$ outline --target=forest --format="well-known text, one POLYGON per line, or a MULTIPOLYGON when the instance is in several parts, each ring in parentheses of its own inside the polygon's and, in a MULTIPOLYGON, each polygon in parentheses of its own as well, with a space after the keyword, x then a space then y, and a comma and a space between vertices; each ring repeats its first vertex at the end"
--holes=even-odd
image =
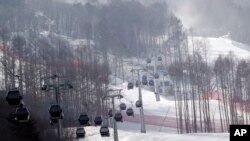
POLYGON ((250 65, 249 60, 240 60, 231 53, 226 56, 219 56, 213 65, 207 61, 206 50, 207 46, 204 41, 200 42, 191 41, 192 47, 202 46, 204 50, 195 50, 189 55, 189 37, 193 31, 184 29, 181 21, 169 10, 167 2, 145 5, 136 1, 113 1, 108 4, 101 4, 93 2, 69 4, 57 1, 45 0, 0 0, 0 30, 1 68, 0 72, 1 82, 0 108, 1 122, 0 132, 5 136, 0 136, 0 140, 52 140, 56 138, 53 134, 47 134, 48 129, 54 129, 49 123, 49 115, 48 110, 51 104, 56 103, 54 91, 45 92, 41 90, 44 83, 49 83, 47 78, 56 74, 61 77, 60 82, 72 84, 73 89, 61 89, 60 98, 64 113, 63 127, 73 127, 78 125, 77 119, 80 113, 87 111, 91 119, 97 115, 106 116, 111 102, 102 98, 109 87, 111 74, 126 80, 126 72, 123 65, 126 58, 134 57, 146 60, 153 55, 163 55, 163 61, 162 68, 167 72, 173 83, 173 93, 175 97, 177 123, 179 133, 203 132, 228 132, 230 124, 239 123, 250 124, 249 112, 250 108, 250 89, 249 85, 250 79, 250 65), (11 120, 9 113, 14 111, 7 104, 5 100, 6 92, 17 86, 24 98, 24 103, 31 113, 31 122, 23 127, 11 120), (220 118, 219 122, 213 119, 213 111, 210 107, 209 97, 214 94, 218 94, 220 118), (73 46, 70 40, 76 40, 81 38, 83 42, 73 46))

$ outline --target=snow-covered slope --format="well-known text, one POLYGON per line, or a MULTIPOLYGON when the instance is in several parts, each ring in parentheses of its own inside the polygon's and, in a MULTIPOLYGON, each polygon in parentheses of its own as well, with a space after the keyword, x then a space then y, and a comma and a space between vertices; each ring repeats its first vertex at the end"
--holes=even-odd
MULTIPOLYGON (((140 133, 132 134, 130 133, 129 135, 127 132, 127 136, 123 136, 121 139, 121 141, 133 141, 131 140, 138 141, 201 141, 199 140, 206 141, 228 141, 229 139, 229 135, 225 133, 226 134, 185 134, 179 135, 181 134, 175 134, 163 133, 155 132, 157 133, 141 134, 140 133)), ((120 133, 124 134, 123 132, 120 133)))
MULTIPOLYGON (((144 134, 128 131, 120 130, 118 131, 119 141, 200 141, 198 140, 206 141, 228 141, 229 139, 229 134, 227 133, 218 133, 206 134, 202 133, 190 134, 176 134, 170 133, 152 132, 144 134)), ((81 141, 113 141, 113 132, 112 128, 109 129, 110 133, 110 137, 101 137, 99 133, 99 131, 100 127, 85 127, 86 134, 85 138, 79 139, 81 141)), ((73 134, 75 132, 75 128, 68 129, 72 131, 73 134)))
MULTIPOLYGON (((156 99, 154 92, 142 88, 142 92, 144 109, 144 114, 147 116, 164 117, 168 116, 167 117, 175 118, 176 117, 175 106, 175 102, 173 97, 171 96, 167 96, 167 98, 162 96, 161 95, 161 100, 157 102, 156 99)), ((138 88, 136 88, 128 90, 127 87, 127 83, 123 83, 120 85, 116 86, 116 88, 122 88, 122 94, 124 97, 124 98, 116 102, 116 108, 119 109, 119 105, 122 101, 123 102, 127 104, 127 107, 131 107, 132 106, 135 111, 136 114, 139 114, 139 109, 135 107, 135 103, 137 99, 138 101, 138 88)), ((216 100, 211 100, 209 101, 210 103, 211 115, 212 117, 214 113, 215 119, 219 119, 219 111, 217 107, 218 107, 218 101, 216 100)), ((188 102, 190 102, 189 106, 190 104, 191 106, 191 100, 188 100, 188 102)), ((195 102, 197 102, 196 104, 198 105, 198 101, 195 102)))
POLYGON ((229 54, 229 52, 232 52, 236 58, 241 59, 249 59, 250 55, 250 47, 244 44, 234 41, 231 40, 227 38, 221 37, 218 38, 214 37, 190 37, 188 38, 189 40, 190 54, 194 53, 193 52, 193 50, 198 51, 202 54, 203 57, 207 56, 209 62, 213 62, 219 55, 225 56, 229 54))
POLYGON ((76 50, 77 49, 81 48, 79 47, 92 46, 90 47, 94 46, 94 41, 90 40, 89 41, 86 39, 74 39, 70 37, 63 35, 58 34, 51 32, 47 31, 43 31, 39 33, 41 34, 40 35, 47 38, 56 37, 63 40, 68 42, 71 47, 76 50))
MULTIPOLYGON (((139 109, 135 107, 134 103, 138 98, 138 88, 136 88, 129 90, 126 89, 127 83, 123 83, 115 87, 117 88, 122 88, 122 94, 124 98, 116 101, 116 108, 119 109, 119 104, 122 102, 126 103, 128 107, 132 107, 135 112, 135 117, 128 117, 124 111, 123 113, 124 123, 118 123, 119 132, 123 132, 126 131, 129 137, 123 138, 126 140, 136 139, 141 140, 164 140, 169 139, 174 141, 177 140, 183 140, 185 137, 188 140, 198 139, 211 140, 228 140, 228 134, 213 134, 198 134, 178 135, 176 129, 176 120, 175 103, 172 97, 161 97, 161 101, 156 102, 155 93, 143 88, 142 89, 143 100, 145 119, 147 134, 145 135, 140 134, 140 122, 139 109), (134 133, 128 133, 132 131, 134 133)), ((211 117, 215 116, 214 117, 216 123, 219 118, 218 101, 214 100, 210 100, 211 117)), ((216 130, 220 131, 220 128, 216 126, 216 130)), ((199 120, 199 117, 196 118, 199 120)), ((192 121, 192 116, 191 119, 192 121)))

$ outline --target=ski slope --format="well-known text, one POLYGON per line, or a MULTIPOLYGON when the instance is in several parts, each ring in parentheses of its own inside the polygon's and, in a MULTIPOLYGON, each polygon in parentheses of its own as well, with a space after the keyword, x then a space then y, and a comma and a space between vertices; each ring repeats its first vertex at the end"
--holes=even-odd
MULTIPOLYGON (((170 96, 165 97, 161 96, 160 101, 156 101, 156 97, 154 93, 154 92, 142 88, 142 93, 144 109, 144 114, 148 116, 153 116, 166 117, 176 118, 175 105, 174 97, 170 96)), ((122 94, 124 97, 123 99, 119 100, 116 101, 116 109, 119 109, 119 104, 123 102, 128 106, 126 107, 131 107, 134 109, 135 113, 135 114, 139 114, 139 109, 135 107, 135 103, 137 99, 138 101, 138 88, 134 87, 134 89, 127 90, 127 82, 125 82, 113 88, 120 88, 124 90, 122 90, 122 94)), ((218 101, 216 100, 210 100, 210 109, 212 109, 212 113, 211 114, 213 113, 215 117, 215 119, 219 119, 219 111, 217 107, 218 107, 218 101)), ((197 106, 198 105, 198 101, 196 101, 197 106)), ((191 100, 188 101, 191 103, 191 100)), ((118 80, 117 80, 118 82, 120 81, 118 80)))
MULTIPOLYGON (((201 141, 199 140, 206 141, 228 141, 229 139, 229 134, 227 133, 205 133, 183 134, 166 133, 160 132, 151 132, 144 134, 142 134, 138 132, 127 131, 123 130, 119 130, 118 133, 119 141, 201 141)), ((113 141, 113 129, 111 128, 109 128, 110 133, 110 137, 101 137, 99 133, 99 131, 100 127, 95 127, 91 126, 89 127, 85 127, 86 134, 84 138, 77 139, 80 141, 113 141)), ((75 133, 76 128, 71 128, 68 130, 71 130, 71 133, 75 133)), ((77 140, 76 137, 74 135, 74 139, 77 140)))
MULTIPOLYGON (((157 132, 161 131, 162 132, 169 133, 170 128, 174 133, 176 133, 177 124, 175 104, 174 97, 170 96, 165 97, 161 96, 161 100, 157 102, 156 99, 154 92, 142 88, 142 92, 144 109, 144 118, 146 126, 146 130, 157 132)), ((130 89, 132 90, 127 90, 127 82, 123 83, 122 84, 122 80, 118 79, 116 79, 118 86, 113 86, 113 88, 123 89, 121 94, 125 97, 124 98, 120 100, 116 100, 115 106, 116 110, 119 110, 119 104, 121 103, 125 103, 128 109, 128 107, 132 107, 134 110, 134 117, 130 117, 126 115, 126 111, 122 111, 123 116, 123 120, 127 123, 125 125, 123 124, 118 125, 119 129, 129 131, 135 131, 139 132, 140 130, 140 113, 139 108, 135 108, 135 101, 138 100, 138 88, 130 89), (130 126, 127 125, 132 125, 130 126)), ((216 132, 221 132, 220 123, 220 116, 218 105, 219 103, 222 108, 223 106, 219 101, 215 100, 209 100, 210 110, 210 117, 214 118, 216 132)), ((190 108, 190 120, 193 120, 193 117, 192 112, 193 114, 192 108, 190 108)), ((203 122, 203 117, 199 117, 199 113, 196 116, 197 121, 202 120, 203 122)), ((195 101, 196 105, 196 110, 199 111, 198 101, 195 101)), ((190 107, 191 105, 191 100, 188 100, 189 104, 190 107)))
POLYGON ((188 38, 189 46, 189 53, 192 54, 194 50, 200 52, 203 57, 208 59, 209 62, 212 62, 216 60, 219 55, 226 56, 231 52, 236 58, 241 59, 250 59, 250 47, 242 43, 237 42, 229 39, 227 37, 223 36, 224 37, 190 37, 188 38))
MULTIPOLYGON (((214 141, 229 141, 228 133, 214 134, 207 134, 203 133, 193 134, 183 134, 185 135, 176 134, 176 121, 175 102, 173 98, 169 97, 166 98, 162 97, 160 101, 156 103, 156 98, 154 93, 146 89, 142 89, 145 119, 146 124, 147 134, 142 134, 139 132, 140 130, 139 109, 135 107, 135 103, 138 98, 138 87, 131 90, 127 90, 127 83, 122 83, 122 81, 116 78, 116 84, 115 88, 123 88, 122 94, 124 98, 116 101, 116 109, 119 109, 119 104, 122 102, 126 103, 127 107, 133 107, 135 113, 135 117, 127 117, 123 111, 124 123, 118 123, 119 135, 119 139, 122 141, 140 140, 145 141, 153 141, 151 140, 164 141, 166 140, 171 141, 183 141, 181 140, 189 141, 193 140, 214 141)), ((208 44, 206 50, 209 61, 214 61, 220 54, 224 56, 228 55, 229 51, 233 52, 236 57, 240 59, 245 59, 249 58, 250 54, 248 50, 246 45, 224 38, 213 38, 193 37, 192 42, 190 40, 189 45, 193 47, 190 51, 191 54, 193 49, 195 49, 202 51, 202 49, 197 49, 201 46, 196 46, 194 42, 204 42, 208 44), (191 44, 194 43, 194 45, 191 44)), ((107 138, 101 138, 99 131, 99 127, 86 127, 86 132, 87 134, 85 140, 95 141, 102 140, 113 140, 112 135, 113 135, 112 128, 110 128, 111 137, 107 138)), ((212 110, 211 114, 214 114, 215 119, 219 119, 218 102, 214 100, 210 100, 210 105, 212 110)), ((74 47, 87 43, 84 39, 80 40, 75 40, 65 37, 70 43, 74 47)), ((47 34, 45 31, 42 35, 46 36, 47 34)), ((205 52, 203 55, 205 56, 205 52)), ((63 36, 60 37, 64 38, 63 36)), ((111 83, 114 84, 114 82, 111 83)))

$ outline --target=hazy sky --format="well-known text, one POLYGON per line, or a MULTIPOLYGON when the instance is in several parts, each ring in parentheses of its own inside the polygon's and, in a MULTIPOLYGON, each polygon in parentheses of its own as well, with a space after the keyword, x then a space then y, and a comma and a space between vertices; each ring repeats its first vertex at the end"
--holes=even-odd
MULTIPOLYGON (((230 8, 233 4, 236 7, 241 7, 243 8, 250 7, 250 0, 166 0, 169 4, 169 6, 174 12, 182 21, 183 25, 187 28, 201 26, 207 26, 203 24, 207 24, 209 26, 216 24, 217 20, 226 19, 228 15, 226 15, 232 11, 230 8), (206 21, 206 16, 209 17, 209 21, 206 21)), ((230 20, 227 22, 235 22, 230 20)), ((229 15, 232 16, 234 15, 229 15)))
POLYGON ((173 10, 173 11, 176 15, 178 17, 181 19, 184 26, 184 27, 189 28, 198 24, 198 19, 200 19, 199 17, 203 15, 199 15, 199 13, 195 7, 195 5, 188 0, 167 0, 167 1, 169 4, 170 9, 173 10))
MULTIPOLYGON (((228 3, 232 2, 236 5, 238 5, 244 7, 250 7, 250 0, 136 0, 145 3, 150 3, 158 1, 165 1, 169 4, 169 8, 175 13, 175 15, 181 19, 183 24, 185 28, 191 28, 197 27, 195 28, 204 27, 209 27, 216 25, 219 19, 227 17, 223 15, 228 13, 228 3), (209 17, 210 18, 205 18, 205 17, 209 17), (211 15, 210 13, 211 10, 211 15)), ((95 1, 99 1, 103 3, 105 3, 111 0, 58 0, 56 1, 74 2, 95 1)))

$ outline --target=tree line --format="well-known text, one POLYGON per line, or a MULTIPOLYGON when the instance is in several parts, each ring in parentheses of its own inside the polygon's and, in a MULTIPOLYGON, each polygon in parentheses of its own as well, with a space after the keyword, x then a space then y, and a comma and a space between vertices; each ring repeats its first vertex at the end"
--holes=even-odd
MULTIPOLYGON (((180 27, 174 24, 181 22, 167 9, 166 3, 160 4, 144 5, 135 1, 124 2, 120 1, 115 1, 107 5, 93 4, 91 2, 84 4, 75 4, 71 5, 54 1, 17 1, 13 0, 9 2, 1 1, 0 10, 0 36, 1 42, 0 46, 2 55, 1 58, 2 90, 7 91, 17 86, 25 98, 25 106, 28 107, 31 114, 31 118, 39 131, 40 137, 45 140, 48 136, 45 132, 55 127, 49 126, 49 115, 48 110, 51 104, 55 103, 55 97, 54 92, 44 92, 40 90, 43 85, 46 77, 56 74, 66 78, 61 81, 67 81, 73 85, 74 90, 60 90, 61 103, 65 116, 63 123, 64 127, 78 126, 77 119, 81 112, 87 111, 91 119, 98 115, 106 116, 111 102, 101 99, 108 87, 109 81, 109 76, 113 71, 110 66, 112 63, 109 58, 110 53, 114 54, 116 58, 116 65, 121 66, 121 56, 130 56, 145 57, 156 43, 159 36, 163 38, 167 34, 171 34, 173 42, 178 43, 175 41, 175 33, 178 33, 180 27), (67 40, 55 35, 61 35, 75 39, 85 39, 86 43, 80 45, 76 51, 67 40), (48 31, 48 36, 46 37, 41 34, 44 31, 48 31), (42 11, 42 14, 35 14, 42 11), (19 75, 19 79, 15 78, 19 75)), ((14 132, 8 124, 2 124, 1 130, 7 128, 14 132)), ((117 73, 122 77, 121 69, 119 68, 117 73)), ((5 118, 10 117, 6 113, 5 118)))
MULTIPOLYGON (((191 47, 195 49, 191 54, 187 53, 185 48, 190 48, 184 44, 184 45, 177 54, 178 58, 170 64, 167 70, 173 82, 174 93, 176 108, 177 124, 179 133, 204 132, 229 132, 229 124, 249 124, 249 117, 250 103, 249 105, 250 96, 248 83, 250 74, 249 72, 250 68, 249 60, 239 59, 230 51, 227 56, 220 56, 212 63, 208 61, 207 51, 208 45, 205 40, 203 41, 195 41, 191 39, 191 47), (204 49, 197 49, 202 48, 204 49)), ((166 50, 169 46, 164 46, 166 50)))

